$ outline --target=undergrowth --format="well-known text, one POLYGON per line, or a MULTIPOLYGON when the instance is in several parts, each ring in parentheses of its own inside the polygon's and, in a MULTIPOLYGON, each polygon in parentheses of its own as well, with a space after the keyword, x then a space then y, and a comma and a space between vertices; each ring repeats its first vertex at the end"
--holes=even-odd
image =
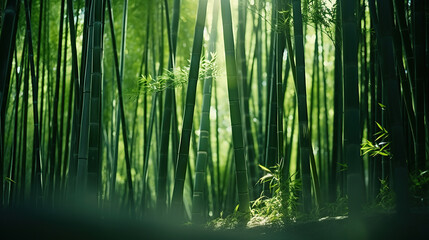
MULTIPOLYGON (((259 198, 252 202, 250 213, 250 220, 243 224, 241 213, 236 211, 232 214, 224 218, 222 217, 212 221, 207 225, 211 228, 219 228, 228 229, 240 227, 245 227, 249 228, 262 226, 267 227, 281 228, 288 224, 310 221, 319 221, 327 219, 337 219, 346 217, 348 214, 348 201, 347 196, 341 197, 332 203, 324 203, 323 206, 316 206, 314 211, 309 213, 304 213, 300 205, 301 184, 299 180, 294 177, 295 174, 287 178, 282 176, 282 169, 279 164, 270 169, 260 165, 265 174, 258 182, 258 184, 269 184, 269 188, 271 197, 267 197, 263 192, 259 198)), ((396 199, 395 194, 392 188, 390 179, 379 179, 380 183, 380 187, 379 192, 373 201, 369 201, 363 208, 363 213, 369 214, 376 213, 394 213, 396 205, 396 199)), ((410 203, 412 207, 425 207, 429 206, 429 171, 418 172, 410 175, 409 180, 409 185, 410 203)), ((375 135, 375 140, 372 142, 368 140, 361 145, 361 155, 369 155, 370 157, 381 156, 391 160, 392 156, 390 149, 390 139, 389 132, 377 122, 379 130, 375 135)), ((347 170, 346 164, 342 169, 347 170)))
MULTIPOLYGON (((211 229, 226 229, 249 228, 261 227, 268 228, 281 229, 286 226, 292 224, 311 221, 322 221, 328 219, 342 219, 347 217, 348 213, 348 201, 347 196, 338 198, 335 202, 330 203, 326 203, 312 212, 307 214, 303 212, 299 201, 299 197, 301 193, 301 182, 291 176, 281 184, 279 166, 275 167, 271 170, 261 166, 266 175, 260 179, 259 184, 269 184, 272 197, 267 197, 262 193, 260 197, 252 202, 250 212, 250 221, 243 221, 244 217, 243 213, 238 212, 238 205, 233 214, 226 216, 222 216, 209 222, 206 226, 211 229)), ((389 213, 394 212, 395 206, 395 194, 389 183, 388 179, 380 180, 380 190, 374 201, 365 205, 363 211, 368 214, 380 212, 389 213)), ((411 175, 409 192, 410 192, 412 206, 429 206, 429 171, 425 171, 418 174, 411 175)))

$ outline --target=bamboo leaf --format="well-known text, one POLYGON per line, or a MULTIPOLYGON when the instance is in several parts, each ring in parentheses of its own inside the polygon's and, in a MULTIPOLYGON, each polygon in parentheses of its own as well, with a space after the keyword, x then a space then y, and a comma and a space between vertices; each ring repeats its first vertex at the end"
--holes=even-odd
POLYGON ((272 171, 264 166, 259 164, 259 167, 264 171, 270 173, 272 173, 272 171))
POLYGON ((5 180, 10 182, 13 183, 17 183, 15 181, 8 177, 5 177, 5 180))

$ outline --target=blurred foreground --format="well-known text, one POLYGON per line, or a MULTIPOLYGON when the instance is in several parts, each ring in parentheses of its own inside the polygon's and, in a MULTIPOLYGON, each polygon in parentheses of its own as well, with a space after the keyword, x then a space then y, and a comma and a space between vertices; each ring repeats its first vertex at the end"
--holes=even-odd
POLYGON ((52 210, 10 209, 0 211, 0 230, 2 239, 136 239, 218 239, 222 240, 279 239, 426 239, 429 235, 429 211, 422 211, 413 213, 406 217, 399 217, 393 214, 381 214, 365 217, 361 220, 352 220, 347 218, 337 219, 333 218, 324 220, 288 225, 281 229, 267 226, 256 227, 251 229, 213 230, 195 226, 174 224, 170 221, 153 218, 147 218, 140 220, 134 220, 123 214, 106 214, 89 209, 71 210, 52 210))

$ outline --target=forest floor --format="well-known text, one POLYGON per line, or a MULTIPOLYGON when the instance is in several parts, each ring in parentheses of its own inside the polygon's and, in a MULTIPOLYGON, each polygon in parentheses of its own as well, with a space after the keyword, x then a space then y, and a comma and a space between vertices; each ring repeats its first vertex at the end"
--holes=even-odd
POLYGON ((210 230, 206 228, 199 228, 191 225, 181 226, 163 222, 154 218, 136 221, 120 215, 113 215, 101 217, 93 212, 67 211, 62 212, 46 210, 30 211, 26 209, 19 210, 6 210, 0 211, 0 233, 1 239, 116 239, 172 239, 176 240, 183 239, 249 240, 256 239, 268 239, 272 240, 289 239, 373 239, 428 239, 429 233, 429 209, 423 209, 415 210, 407 216, 400 217, 395 214, 379 214, 369 215, 355 220, 345 217, 320 219, 322 220, 287 224, 282 227, 268 225, 250 228, 222 230, 210 230))
POLYGON ((416 212, 412 213, 407 216, 400 216, 390 213, 383 214, 379 213, 365 216, 357 219, 353 219, 341 217, 333 218, 326 218, 314 221, 286 224, 283 228, 276 231, 267 231, 262 228, 261 229, 249 230, 267 235, 268 239, 334 239, 378 239, 428 239, 429 235, 429 213, 427 210, 423 212, 416 212))

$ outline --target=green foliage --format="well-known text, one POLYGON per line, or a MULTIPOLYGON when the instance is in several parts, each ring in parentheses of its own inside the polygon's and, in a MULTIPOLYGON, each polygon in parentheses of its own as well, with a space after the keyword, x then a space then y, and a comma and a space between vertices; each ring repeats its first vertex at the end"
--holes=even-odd
MULTIPOLYGON (((429 205, 429 171, 424 171, 416 174, 411 174, 409 180, 410 181, 409 190, 411 198, 411 206, 419 206, 421 207, 429 205)), ((371 205, 368 206, 368 210, 381 210, 390 212, 394 210, 396 205, 396 198, 395 193, 389 184, 389 179, 380 179, 380 190, 376 197, 376 201, 371 205)))
POLYGON ((265 175, 259 179, 257 183, 262 184, 269 184, 269 188, 273 195, 271 198, 268 198, 263 195, 257 199, 252 203, 251 212, 252 216, 248 224, 249 227, 264 225, 274 225, 281 226, 283 223, 283 217, 287 206, 282 196, 282 186, 280 183, 281 175, 281 168, 279 164, 278 164, 272 168, 272 170, 261 165, 258 166, 265 172, 265 175))
POLYGON ((412 174, 410 177, 410 193, 412 200, 412 204, 416 206, 428 206, 429 204, 429 171, 426 170, 421 172, 417 174, 412 174))
POLYGON ((329 32, 326 32, 331 39, 333 39, 333 33, 328 30, 334 25, 335 21, 335 15, 336 17, 335 9, 337 8, 328 6, 328 4, 333 4, 330 2, 328 3, 324 1, 312 0, 308 1, 308 10, 303 9, 303 20, 308 23, 313 24, 317 24, 323 26, 329 32))
POLYGON ((238 204, 237 206, 232 214, 225 217, 223 216, 223 212, 221 212, 221 214, 220 218, 217 218, 207 223, 207 227, 211 229, 234 229, 238 228, 245 227, 245 224, 248 220, 248 215, 247 213, 239 212, 238 209, 238 204))
MULTIPOLYGON (((163 74, 154 78, 150 75, 146 76, 142 76, 139 82, 141 87, 141 91, 149 93, 159 92, 163 91, 167 88, 171 88, 182 87, 187 83, 189 76, 190 65, 184 67, 177 67, 172 71, 165 69, 163 72, 163 74)), ((216 53, 211 53, 213 57, 209 60, 203 59, 200 64, 199 79, 210 76, 215 78, 217 74, 216 57, 216 53)))
POLYGON ((380 191, 376 198, 376 206, 384 210, 390 211, 394 209, 395 205, 395 196, 393 190, 389 187, 389 182, 386 178, 385 180, 381 179, 380 182, 381 184, 380 191))
MULTIPOLYGON (((327 2, 323 1, 309 0, 307 4, 309 5, 302 9, 302 20, 306 25, 313 26, 317 25, 322 26, 321 30, 334 42, 334 36, 335 28, 334 30, 336 14, 335 7, 336 4, 332 4, 331 1, 327 2), (331 4, 333 6, 327 6, 331 4)), ((286 10, 279 11, 279 23, 277 27, 278 31, 284 31, 293 20, 292 15, 292 9, 286 10)))
POLYGON ((253 202, 252 207, 252 217, 251 222, 260 222, 264 224, 269 223, 277 224, 277 223, 285 221, 287 222, 294 221, 302 215, 299 210, 299 196, 301 189, 301 181, 296 179, 292 180, 294 174, 285 180, 282 180, 282 169, 279 163, 270 170, 262 165, 258 165, 266 174, 259 179, 258 183, 269 183, 269 188, 273 196, 269 198, 262 196, 253 202))
POLYGON ((303 215, 300 211, 299 196, 301 192, 301 184, 300 180, 292 179, 295 174, 294 174, 287 179, 283 180, 281 175, 282 173, 282 167, 278 164, 271 170, 263 166, 259 165, 262 170, 266 173, 263 177, 259 179, 258 183, 269 183, 271 193, 273 197, 269 198, 262 196, 253 202, 251 211, 252 215, 251 219, 248 224, 249 227, 259 225, 268 225, 280 226, 286 222, 294 222, 302 217, 303 215))
POLYGON ((5 177, 5 180, 11 183, 16 183, 14 180, 8 177, 5 177))
POLYGON ((374 143, 368 140, 366 140, 366 142, 362 144, 361 149, 361 156, 368 154, 372 157, 378 156, 379 155, 389 157, 393 157, 391 156, 390 147, 390 142, 388 141, 389 135, 388 131, 378 123, 376 121, 377 127, 378 125, 379 131, 375 134, 376 140, 375 138, 374 143))
POLYGON ((283 200, 279 194, 275 194, 273 197, 269 198, 262 196, 255 200, 252 205, 251 210, 251 218, 247 225, 250 227, 270 225, 278 226, 282 226, 283 224, 284 209, 285 209, 283 200))
POLYGON ((165 70, 163 74, 153 79, 151 75, 147 76, 143 76, 140 80, 141 87, 141 91, 151 93, 164 91, 167 88, 174 88, 179 86, 183 86, 187 81, 187 78, 185 78, 186 74, 182 69, 178 68, 172 71, 166 70, 165 70))
POLYGON ((278 163, 277 165, 273 167, 273 171, 272 171, 264 166, 260 165, 259 166, 266 174, 262 177, 259 179, 257 183, 261 184, 265 183, 269 183, 269 188, 272 193, 274 189, 275 194, 276 192, 277 194, 280 190, 280 186, 279 184, 280 178, 280 172, 279 174, 280 169, 280 165, 278 163))
MULTIPOLYGON (((281 181, 281 169, 279 164, 270 169, 260 165, 259 166, 266 174, 258 180, 259 185, 265 183, 270 184, 270 190, 273 196, 269 198, 263 195, 251 203, 251 217, 246 226, 249 228, 261 226, 278 227, 282 227, 287 222, 296 222, 296 221, 304 218, 304 214, 300 210, 299 197, 301 190, 301 182, 298 180, 292 180, 293 175, 284 181, 281 181)), ((238 207, 234 210, 234 213, 224 218, 221 212, 221 217, 210 221, 207 226, 214 229, 229 229, 241 227, 243 215, 237 211, 238 207)))
POLYGON ((333 217, 340 216, 344 216, 348 215, 348 197, 346 196, 344 197, 340 197, 334 202, 330 203, 326 203, 319 211, 320 216, 326 216, 333 217))

